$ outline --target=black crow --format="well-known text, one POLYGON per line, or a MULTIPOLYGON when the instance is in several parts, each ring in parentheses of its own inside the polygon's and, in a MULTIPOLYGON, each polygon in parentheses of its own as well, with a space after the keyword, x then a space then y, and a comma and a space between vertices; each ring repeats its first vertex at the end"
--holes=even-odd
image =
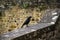
POLYGON ((27 25, 27 28, 30 21, 30 19, 33 17, 29 16, 23 24, 21 28, 23 28, 24 25, 27 25))

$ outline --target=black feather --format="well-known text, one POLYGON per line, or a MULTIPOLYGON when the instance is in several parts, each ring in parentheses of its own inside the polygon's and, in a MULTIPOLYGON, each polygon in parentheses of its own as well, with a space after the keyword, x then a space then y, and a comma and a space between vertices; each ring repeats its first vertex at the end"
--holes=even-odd
POLYGON ((23 24, 21 28, 23 28, 24 25, 27 25, 27 27, 30 21, 31 17, 32 16, 28 17, 24 23, 23 24))

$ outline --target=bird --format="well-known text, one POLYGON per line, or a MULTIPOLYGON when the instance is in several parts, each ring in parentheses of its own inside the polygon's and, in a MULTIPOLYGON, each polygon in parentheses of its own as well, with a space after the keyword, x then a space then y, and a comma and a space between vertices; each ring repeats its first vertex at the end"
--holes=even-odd
POLYGON ((24 24, 25 26, 26 24, 27 28, 30 21, 30 19, 33 17, 29 16, 23 24, 21 28, 23 28, 24 24))

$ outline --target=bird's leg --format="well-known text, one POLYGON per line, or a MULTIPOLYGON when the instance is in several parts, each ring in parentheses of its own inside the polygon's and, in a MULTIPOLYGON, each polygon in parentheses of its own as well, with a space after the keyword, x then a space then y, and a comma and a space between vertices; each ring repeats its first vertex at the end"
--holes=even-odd
POLYGON ((25 26, 29 27, 28 24, 25 26))

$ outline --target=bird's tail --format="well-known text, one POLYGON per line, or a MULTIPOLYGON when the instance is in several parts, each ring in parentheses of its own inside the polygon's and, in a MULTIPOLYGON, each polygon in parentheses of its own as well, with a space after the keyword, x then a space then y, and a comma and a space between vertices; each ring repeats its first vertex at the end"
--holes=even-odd
POLYGON ((21 27, 22 29, 24 25, 22 25, 21 27))

